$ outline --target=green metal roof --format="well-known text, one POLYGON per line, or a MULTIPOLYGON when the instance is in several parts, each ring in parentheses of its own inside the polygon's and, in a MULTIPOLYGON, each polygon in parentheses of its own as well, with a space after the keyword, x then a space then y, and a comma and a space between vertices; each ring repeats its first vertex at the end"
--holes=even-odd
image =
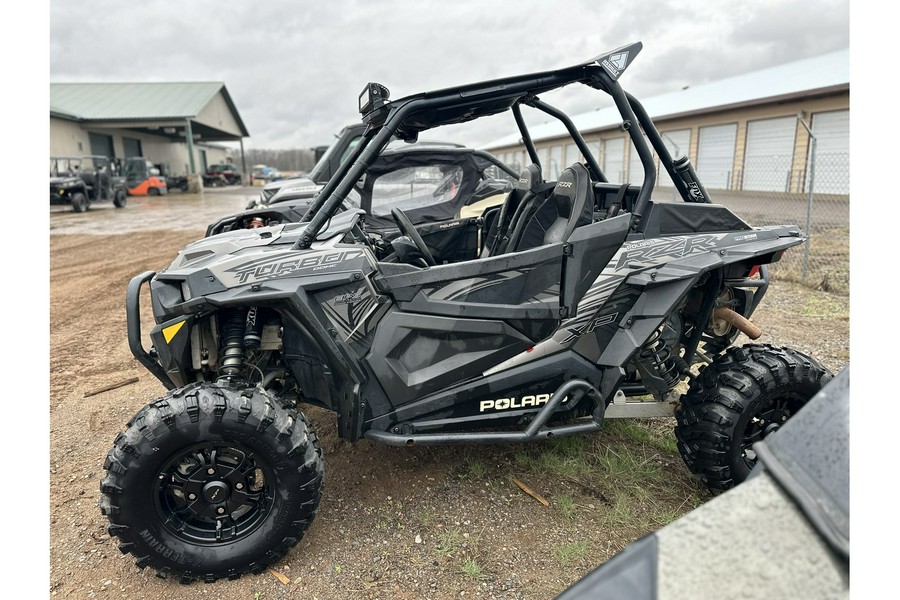
POLYGON ((133 83, 50 83, 50 113, 59 116, 87 120, 147 120, 188 119, 196 117, 220 91, 245 137, 249 135, 223 82, 137 82, 133 83))

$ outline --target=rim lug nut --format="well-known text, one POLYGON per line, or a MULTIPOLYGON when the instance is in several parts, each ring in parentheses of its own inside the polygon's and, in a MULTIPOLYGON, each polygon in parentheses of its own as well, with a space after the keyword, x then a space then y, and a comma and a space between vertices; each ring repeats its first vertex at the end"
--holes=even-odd
POLYGON ((217 510, 217 513, 220 514, 224 514, 225 512, 225 508, 221 507, 220 506, 217 510))
POLYGON ((243 485, 242 483, 238 483, 234 486, 239 490, 242 490, 244 486, 243 485))
POLYGON ((215 469, 213 468, 209 468, 207 471, 208 474, 210 475, 214 475, 215 473, 215 469))
POLYGON ((189 500, 194 500, 197 498, 196 494, 192 493, 188 495, 189 500))

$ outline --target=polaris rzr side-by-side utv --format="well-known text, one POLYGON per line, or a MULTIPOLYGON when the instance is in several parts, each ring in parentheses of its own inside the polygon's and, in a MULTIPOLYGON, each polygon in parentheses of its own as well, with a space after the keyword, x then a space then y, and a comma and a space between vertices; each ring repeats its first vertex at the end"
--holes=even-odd
POLYGON ((116 438, 106 460, 100 504, 121 550, 165 576, 208 581, 259 572, 280 559, 306 533, 320 501, 324 471, 320 445, 300 407, 307 402, 336 412, 338 435, 350 441, 365 439, 395 445, 525 442, 600 430, 605 418, 675 415, 678 446, 689 468, 712 490, 724 490, 744 480, 757 460, 751 445, 789 420, 832 376, 811 357, 790 349, 756 344, 731 347, 740 332, 755 340, 760 332, 749 319, 769 286, 768 266, 805 239, 796 225, 753 227, 710 199, 687 158, 673 159, 642 105, 617 82, 642 47, 638 42, 572 67, 423 93, 392 101, 384 85, 368 84, 358 100, 366 132, 352 153, 315 198, 299 223, 236 230, 204 238, 182 249, 168 269, 136 275, 125 293, 129 344, 134 355, 170 391, 140 410, 116 438), (510 111, 532 160, 492 221, 478 258, 437 265, 404 211, 396 206, 390 213, 402 233, 385 248, 368 234, 364 211, 338 208, 394 136, 411 143, 419 132, 510 111), (641 184, 610 183, 570 118, 538 97, 569 84, 582 84, 611 96, 644 169, 641 184), (521 113, 525 105, 561 120, 585 159, 562 170, 556 181, 543 181, 539 157, 521 113), (684 202, 651 202, 656 176, 654 151, 684 202), (148 281, 154 321, 147 350, 141 333, 140 300, 148 281), (675 389, 689 381, 686 394, 675 389))

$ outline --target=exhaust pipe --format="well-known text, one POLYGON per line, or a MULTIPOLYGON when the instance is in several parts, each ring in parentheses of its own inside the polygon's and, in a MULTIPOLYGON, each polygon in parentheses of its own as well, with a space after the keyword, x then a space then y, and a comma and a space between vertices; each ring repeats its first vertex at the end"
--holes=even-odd
POLYGON ((713 313, 713 318, 723 320, 735 327, 746 335, 752 340, 758 339, 762 333, 761 329, 743 316, 735 311, 728 307, 718 307, 713 313))

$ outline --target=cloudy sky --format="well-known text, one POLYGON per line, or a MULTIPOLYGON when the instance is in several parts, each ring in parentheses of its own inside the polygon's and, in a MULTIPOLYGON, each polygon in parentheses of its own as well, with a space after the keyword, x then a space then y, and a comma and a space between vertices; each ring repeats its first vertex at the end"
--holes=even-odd
MULTIPOLYGON (((49 0, 49 77, 51 82, 125 81, 224 81, 251 135, 244 146, 258 148, 303 148, 327 144, 342 126, 357 120, 357 96, 367 81, 377 81, 389 87, 393 98, 464 83, 567 66, 628 43, 641 40, 645 47, 621 83, 639 99, 791 60, 809 57, 849 46, 849 0, 821 0, 814 5, 802 0, 681 0, 674 2, 661 0, 482 1, 473 0, 398 2, 372 1, 299 1, 243 2, 159 0, 137 3, 114 0, 49 0)), ((478 146, 513 131, 511 118, 457 130, 458 141, 478 146)), ((601 105, 602 96, 585 91, 552 100, 566 111, 586 111, 601 105)), ((537 112, 533 123, 547 118, 537 112)))

